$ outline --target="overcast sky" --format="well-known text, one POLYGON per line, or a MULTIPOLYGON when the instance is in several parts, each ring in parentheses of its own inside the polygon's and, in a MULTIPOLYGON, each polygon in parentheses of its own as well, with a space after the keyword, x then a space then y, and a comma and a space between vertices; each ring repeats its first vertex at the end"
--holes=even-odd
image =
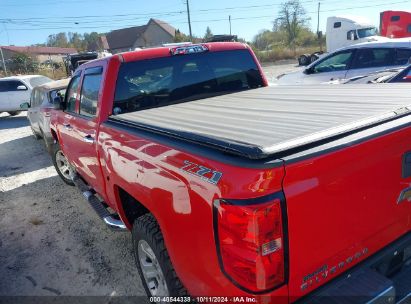
MULTIPOLYGON (((64 31, 68 31, 84 33, 93 31, 104 32, 120 28, 146 24, 150 17, 166 21, 183 32, 188 33, 186 6, 183 0, 152 1, 124 0, 19 0, 0 0, 0 45, 29 45, 37 43, 45 43, 48 35, 64 31)), ((208 25, 214 34, 222 34, 229 33, 229 14, 232 19, 232 33, 244 38, 249 41, 262 29, 271 29, 272 23, 276 16, 282 0, 257 0, 253 1, 239 0, 190 0, 191 17, 193 34, 202 37, 208 25)), ((410 10, 411 0, 323 0, 321 2, 320 29, 325 32, 326 17, 334 15, 359 15, 369 18, 375 25, 379 27, 379 12, 386 10, 410 10)), ((300 0, 311 18, 311 28, 316 31, 317 23, 317 9, 318 1, 300 0)))

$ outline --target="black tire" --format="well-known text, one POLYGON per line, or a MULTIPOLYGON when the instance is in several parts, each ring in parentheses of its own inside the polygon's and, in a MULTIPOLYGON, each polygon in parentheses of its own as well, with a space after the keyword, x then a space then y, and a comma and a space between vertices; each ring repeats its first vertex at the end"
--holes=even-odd
POLYGON ((161 296, 188 296, 188 292, 184 287, 178 277, 172 265, 171 261, 164 243, 164 240, 159 226, 156 220, 152 214, 148 213, 136 219, 133 224, 132 233, 133 248, 136 265, 142 281, 143 285, 148 297, 154 296, 150 290, 143 273, 139 258, 139 252, 138 248, 140 241, 146 241, 154 253, 165 279, 169 295, 158 295, 161 296))
POLYGON ((52 161, 55 168, 58 174, 63 181, 67 184, 71 186, 74 186, 74 184, 72 180, 64 175, 60 170, 59 165, 60 161, 56 159, 58 158, 57 156, 60 152, 64 157, 64 155, 58 143, 57 142, 54 146, 54 150, 51 156, 52 156, 52 161))
POLYGON ((21 111, 11 111, 7 113, 11 116, 15 116, 21 113, 21 111))
POLYGON ((312 63, 318 59, 319 59, 319 56, 316 52, 314 55, 313 53, 310 57, 310 63, 312 63))
POLYGON ((298 62, 300 66, 307 66, 309 64, 310 58, 309 60, 309 55, 305 54, 301 55, 298 59, 298 62))

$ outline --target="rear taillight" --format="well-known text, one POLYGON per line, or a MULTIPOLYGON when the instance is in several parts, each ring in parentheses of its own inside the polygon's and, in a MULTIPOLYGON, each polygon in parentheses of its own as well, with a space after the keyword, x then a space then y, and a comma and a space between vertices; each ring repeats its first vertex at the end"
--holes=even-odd
POLYGON ((219 199, 214 202, 214 223, 217 248, 220 264, 224 273, 235 283, 242 288, 252 292, 263 292, 274 288, 284 283, 285 279, 285 265, 283 219, 281 207, 281 195, 271 195, 266 197, 252 200, 231 200, 219 199))

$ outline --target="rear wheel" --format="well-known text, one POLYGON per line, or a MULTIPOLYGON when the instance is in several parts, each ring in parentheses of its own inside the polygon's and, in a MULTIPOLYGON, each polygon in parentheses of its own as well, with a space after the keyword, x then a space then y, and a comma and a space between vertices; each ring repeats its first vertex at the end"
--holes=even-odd
POLYGON ((21 111, 11 111, 7 113, 11 116, 15 116, 21 113, 21 111))
POLYGON ((71 170, 72 170, 68 161, 66 157, 60 147, 58 143, 56 143, 54 152, 52 154, 52 158, 53 164, 57 172, 61 178, 65 183, 69 185, 74 186, 74 184, 71 178, 71 170))
POLYGON ((159 226, 152 214, 145 214, 135 220, 132 231, 133 246, 136 265, 143 283, 147 296, 189 296, 178 277, 173 267, 169 256, 165 247, 164 240, 159 226))

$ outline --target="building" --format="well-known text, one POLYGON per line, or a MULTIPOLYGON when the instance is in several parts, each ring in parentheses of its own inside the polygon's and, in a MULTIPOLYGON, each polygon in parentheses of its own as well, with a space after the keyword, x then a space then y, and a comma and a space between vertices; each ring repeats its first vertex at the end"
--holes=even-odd
POLYGON ((167 23, 156 19, 150 19, 148 23, 145 25, 115 30, 101 37, 102 43, 105 49, 112 53, 116 53, 133 50, 137 48, 141 48, 157 46, 166 43, 170 43, 174 42, 174 38, 176 33, 176 29, 167 23))
MULTIPOLYGON (((78 51, 74 48, 47 47, 29 46, 28 47, 22 46, 0 46, 5 62, 9 62, 12 58, 19 54, 25 54, 29 56, 39 63, 43 63, 48 61, 59 62, 57 63, 63 62, 63 57, 71 53, 75 53, 78 51)), ((0 59, 0 65, 2 68, 2 57, 0 59)), ((0 56, 1 57, 1 52, 0 56)))

